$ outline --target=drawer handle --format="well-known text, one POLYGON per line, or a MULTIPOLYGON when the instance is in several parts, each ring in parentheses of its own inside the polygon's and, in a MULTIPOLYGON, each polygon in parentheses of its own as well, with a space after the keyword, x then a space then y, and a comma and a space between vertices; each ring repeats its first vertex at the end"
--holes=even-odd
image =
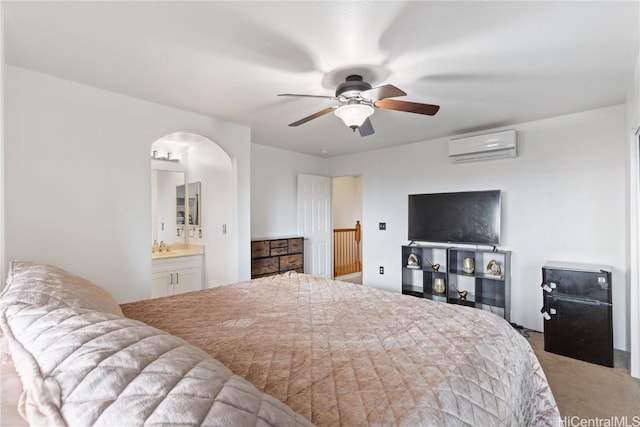
POLYGON ((179 273, 176 272, 176 284, 179 284, 179 273))

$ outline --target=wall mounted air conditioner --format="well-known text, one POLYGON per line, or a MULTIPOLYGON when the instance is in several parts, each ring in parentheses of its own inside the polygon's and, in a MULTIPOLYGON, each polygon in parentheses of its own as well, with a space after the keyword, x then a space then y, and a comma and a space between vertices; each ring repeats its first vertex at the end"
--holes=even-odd
POLYGON ((486 160, 509 158, 517 157, 516 130, 507 130, 499 132, 454 139, 449 140, 449 158, 452 163, 459 163, 486 160))

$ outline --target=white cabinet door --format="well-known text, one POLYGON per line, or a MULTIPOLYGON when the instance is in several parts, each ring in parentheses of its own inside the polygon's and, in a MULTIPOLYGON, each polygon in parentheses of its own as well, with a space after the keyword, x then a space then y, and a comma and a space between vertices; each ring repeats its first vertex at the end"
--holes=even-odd
POLYGON ((202 289, 202 268, 191 268, 187 269, 179 270, 174 273, 174 285, 173 290, 175 294, 194 291, 202 289))
POLYGON ((170 273, 164 272, 154 273, 152 276, 151 294, 151 298, 155 298, 167 296, 173 294, 172 289, 170 289, 174 286, 169 283, 170 273))
POLYGON ((203 287, 203 282, 202 265, 203 259, 202 255, 191 255, 193 256, 172 257, 153 260, 152 269, 152 278, 151 297, 154 298, 172 295, 179 293, 201 290, 203 287))

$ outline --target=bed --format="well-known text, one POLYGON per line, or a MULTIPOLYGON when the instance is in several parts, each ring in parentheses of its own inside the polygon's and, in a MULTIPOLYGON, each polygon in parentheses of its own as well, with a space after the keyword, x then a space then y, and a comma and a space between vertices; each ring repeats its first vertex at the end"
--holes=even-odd
POLYGON ((123 305, 124 314, 180 337, 201 348, 261 390, 275 397, 318 425, 479 425, 543 425, 556 423, 559 416, 543 372, 527 341, 501 318, 480 310, 419 299, 357 285, 292 272, 202 291, 123 305))
MULTIPOLYGON (((489 312, 415 298, 338 281, 291 273, 232 284, 216 288, 121 305, 121 315, 112 307, 81 307, 81 318, 95 317, 98 325, 108 322, 134 323, 135 327, 183 344, 201 360, 227 371, 225 375, 241 383, 260 402, 268 402, 261 415, 249 419, 259 424, 332 426, 339 425, 528 426, 561 425, 559 413, 541 367, 526 340, 505 321, 489 312)), ((7 329, 15 304, 5 293, 0 299, 3 332, 7 329)), ((187 425, 215 424, 215 414, 201 410, 187 425)), ((91 341, 99 340, 112 351, 113 342, 98 334, 91 341)), ((130 365, 146 353, 140 352, 125 359, 130 365)), ((131 419, 131 425, 141 422, 151 424, 146 416, 131 419)), ((162 416, 171 417, 171 408, 166 408, 162 416)), ((68 380, 74 374, 65 372, 62 380, 68 380)), ((64 408, 65 399, 52 405, 64 408)), ((90 322, 81 329, 92 328, 96 325, 90 322)), ((197 387, 192 387, 189 393, 198 393, 197 387)), ((231 424, 250 425, 250 421, 231 424)), ((201 399, 218 399, 208 395, 201 399)), ((28 326, 22 334, 30 334, 28 326)))

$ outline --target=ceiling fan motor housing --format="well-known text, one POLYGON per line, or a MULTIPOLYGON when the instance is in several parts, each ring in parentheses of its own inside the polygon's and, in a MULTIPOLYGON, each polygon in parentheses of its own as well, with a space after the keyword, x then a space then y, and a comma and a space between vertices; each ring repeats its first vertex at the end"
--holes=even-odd
POLYGON ((340 95, 348 96, 352 93, 356 94, 361 92, 373 88, 370 84, 364 81, 361 75, 351 75, 346 78, 346 81, 337 86, 336 93, 335 92, 336 97, 340 97, 340 95))

